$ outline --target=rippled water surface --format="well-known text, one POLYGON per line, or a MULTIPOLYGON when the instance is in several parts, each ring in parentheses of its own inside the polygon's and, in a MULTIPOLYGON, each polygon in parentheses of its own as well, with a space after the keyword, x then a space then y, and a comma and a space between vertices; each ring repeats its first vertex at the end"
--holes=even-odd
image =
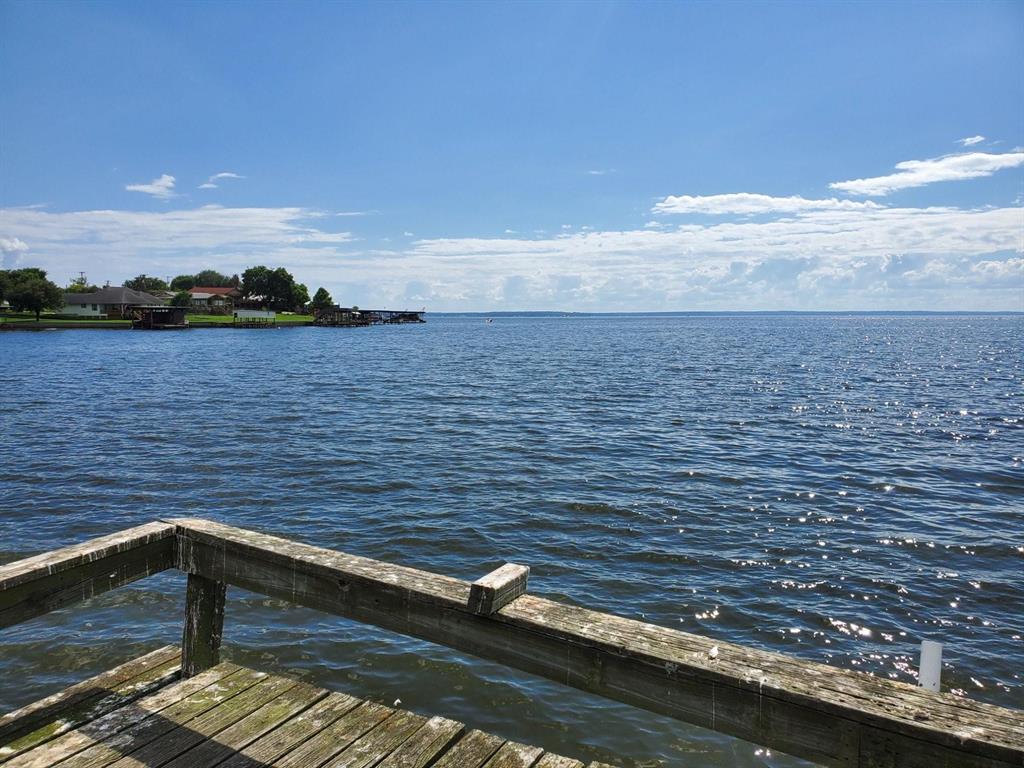
MULTIPOLYGON (((426 325, 362 329, 200 330, 178 333, 75 331, 0 334, 0 364, 6 378, 0 398, 0 560, 5 562, 167 515, 200 516, 464 578, 476 578, 507 559, 532 565, 531 591, 654 623, 912 682, 918 642, 925 638, 946 642, 943 682, 951 689, 1003 705, 1024 707, 1024 317, 853 316, 503 317, 488 326, 478 317, 434 317, 426 325)), ((327 686, 451 717, 572 756, 636 765, 673 765, 688 757, 710 765, 793 765, 797 762, 741 742, 602 700, 441 648, 231 589, 224 632, 227 657, 267 669, 288 668, 327 686)), ((184 578, 165 574, 0 633, 0 711, 24 703, 180 636, 184 578)))

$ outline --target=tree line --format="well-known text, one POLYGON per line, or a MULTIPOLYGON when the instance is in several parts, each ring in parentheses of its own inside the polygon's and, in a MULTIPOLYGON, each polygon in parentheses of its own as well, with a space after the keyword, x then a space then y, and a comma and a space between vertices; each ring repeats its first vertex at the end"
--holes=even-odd
POLYGON ((47 278, 47 271, 33 267, 20 269, 0 270, 0 303, 6 300, 15 311, 27 311, 34 312, 38 322, 42 311, 50 309, 58 309, 63 306, 63 290, 47 278))
MULTIPOLYGON (((240 275, 225 275, 213 269, 202 270, 193 275, 178 275, 169 283, 160 278, 141 274, 123 283, 123 287, 142 292, 177 291, 171 303, 177 306, 189 306, 192 300, 188 290, 197 287, 231 287, 238 291, 243 300, 259 303, 269 309, 277 311, 301 310, 309 306, 316 309, 322 309, 333 305, 333 299, 324 287, 320 287, 311 300, 306 285, 299 283, 284 267, 272 268, 260 265, 248 268, 240 275)), ((7 301, 15 311, 33 311, 38 321, 42 311, 62 308, 64 293, 93 293, 102 289, 90 283, 84 274, 72 280, 65 290, 48 279, 46 271, 34 267, 0 271, 0 302, 7 301)))

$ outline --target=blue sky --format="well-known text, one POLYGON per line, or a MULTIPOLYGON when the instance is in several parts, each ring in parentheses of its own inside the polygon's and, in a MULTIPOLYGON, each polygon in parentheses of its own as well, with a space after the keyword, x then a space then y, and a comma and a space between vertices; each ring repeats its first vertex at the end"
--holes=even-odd
POLYGON ((223 3, 25 3, 0 0, 0 257, 3 266, 42 265, 60 282, 83 270, 91 280, 119 282, 141 272, 165 276, 211 267, 234 273, 254 264, 285 265, 312 290, 324 284, 340 302, 450 310, 527 309, 608 310, 770 309, 1024 309, 1024 3, 223 3))

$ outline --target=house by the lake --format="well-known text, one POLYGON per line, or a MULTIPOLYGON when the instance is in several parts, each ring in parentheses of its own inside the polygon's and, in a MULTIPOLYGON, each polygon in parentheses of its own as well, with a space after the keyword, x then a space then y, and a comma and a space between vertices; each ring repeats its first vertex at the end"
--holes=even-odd
POLYGON ((191 297, 191 307, 196 309, 229 310, 233 307, 235 300, 241 296, 240 292, 235 287, 219 287, 197 286, 188 290, 191 297))
POLYGON ((148 293, 137 291, 124 287, 107 286, 93 293, 65 293, 62 314, 88 318, 131 318, 132 309, 145 306, 160 306, 164 303, 158 298, 148 293))

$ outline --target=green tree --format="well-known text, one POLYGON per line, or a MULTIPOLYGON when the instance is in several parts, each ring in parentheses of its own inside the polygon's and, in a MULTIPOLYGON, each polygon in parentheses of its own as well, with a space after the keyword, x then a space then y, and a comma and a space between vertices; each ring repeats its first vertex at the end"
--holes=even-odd
POLYGON ((71 280, 66 290, 69 293, 92 293, 101 290, 98 286, 89 283, 87 278, 83 272, 79 277, 71 280))
POLYGON ((150 277, 144 274, 141 274, 130 280, 124 281, 124 287, 143 292, 161 291, 169 289, 167 283, 162 279, 155 277, 150 277))
POLYGON ((170 306, 181 307, 189 307, 191 304, 191 294, 186 290, 181 290, 171 299, 170 306))
POLYGON ((232 278, 212 269, 207 269, 201 271, 194 275, 194 283, 192 287, 198 286, 205 287, 232 287, 232 278))
POLYGON ((242 285, 240 289, 243 296, 248 299, 255 300, 268 301, 269 289, 269 278, 270 270, 266 267, 262 265, 248 268, 242 273, 242 285))
POLYGON ((170 282, 170 289, 177 291, 186 291, 194 287, 196 284, 194 275, 178 275, 170 282))
POLYGON ((293 276, 283 267, 273 269, 260 265, 248 269, 243 273, 241 291, 244 297, 261 303, 269 309, 280 310, 290 310, 300 307, 309 302, 308 290, 305 285, 296 283, 293 276))
POLYGON ((63 304, 63 292, 60 287, 46 278, 46 271, 36 268, 26 268, 17 270, 8 270, 4 282, 4 297, 15 311, 34 311, 37 322, 44 309, 59 309, 63 304))
POLYGON ((328 291, 321 286, 316 292, 312 300, 312 305, 314 309, 322 310, 330 307, 334 305, 334 301, 328 291))

